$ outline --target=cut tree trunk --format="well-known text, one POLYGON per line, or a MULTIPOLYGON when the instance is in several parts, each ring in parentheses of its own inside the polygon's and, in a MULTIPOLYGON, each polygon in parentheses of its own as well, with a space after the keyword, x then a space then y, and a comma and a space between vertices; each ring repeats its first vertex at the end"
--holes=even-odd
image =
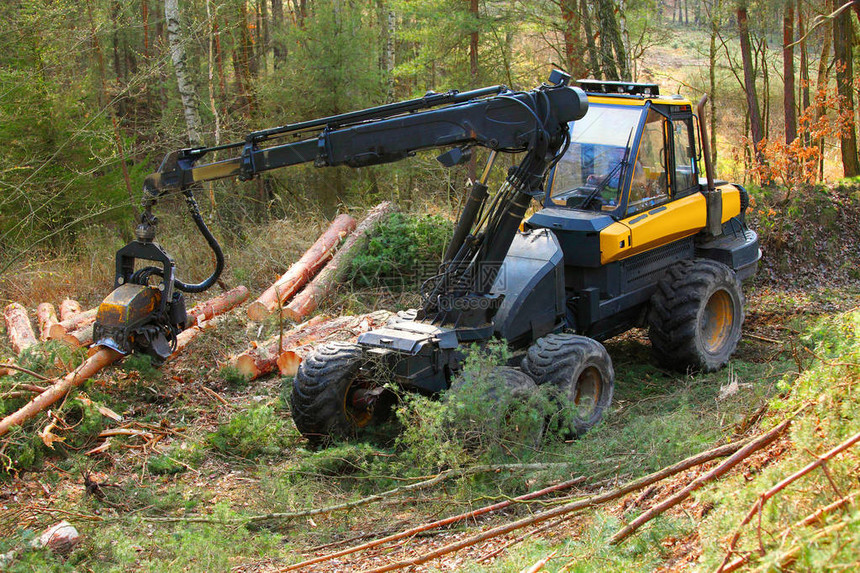
POLYGON ((310 336, 299 345, 292 348, 284 348, 277 359, 277 366, 282 376, 294 376, 297 372, 299 366, 304 359, 313 349, 316 345, 322 342, 339 341, 354 342, 359 335, 372 329, 384 325, 391 317, 391 313, 386 311, 377 311, 372 313, 354 317, 341 317, 323 324, 312 331, 310 336))
POLYGON ((396 208, 393 203, 386 201, 373 208, 361 223, 346 240, 340 249, 313 281, 308 284, 283 310, 283 315, 295 322, 299 322, 315 310, 319 305, 334 289, 345 273, 351 260, 365 247, 369 233, 383 218, 394 212, 396 208))
POLYGON ((83 312, 79 313, 50 327, 48 333, 48 339, 53 340, 63 339, 68 332, 80 329, 87 326, 95 321, 98 310, 97 307, 83 312))
POLYGON ((93 337, 94 323, 90 323, 90 324, 79 329, 68 333, 63 336, 62 340, 67 344, 73 348, 87 347, 93 344, 93 337))
POLYGON ((249 290, 244 286, 239 286, 219 296, 197 304, 187 313, 188 318, 187 323, 188 326, 195 326, 242 304, 249 296, 249 290))
POLYGON ((48 339, 48 334, 50 327, 59 322, 54 305, 50 303, 40 303, 37 308, 37 317, 40 335, 39 339, 43 341, 48 339))
POLYGON ((102 369, 122 357, 120 353, 112 349, 102 347, 99 351, 87 359, 78 367, 45 391, 34 398, 27 404, 18 410, 0 420, 0 436, 6 435, 13 426, 20 425, 63 398, 69 390, 79 385, 96 374, 102 369))
POLYGON ((4 316, 8 335, 12 348, 16 354, 20 354, 25 349, 36 344, 37 340, 25 308, 19 303, 11 303, 5 307, 4 316))
POLYGON ((280 333, 232 358, 229 363, 247 380, 253 380, 274 371, 277 367, 277 359, 282 349, 297 344, 301 344, 300 340, 307 335, 307 331, 315 326, 329 320, 324 316, 317 316, 281 334, 280 333))
POLYGON ((83 309, 78 301, 71 299, 65 299, 60 303, 59 315, 60 321, 65 321, 70 319, 76 315, 82 313, 83 309))
POLYGON ((356 228, 356 221, 346 213, 337 217, 328 228, 297 262, 290 266, 287 272, 283 275, 255 301, 248 308, 248 315, 251 320, 260 321, 270 315, 289 299, 316 274, 332 257, 337 246, 341 240, 356 228))

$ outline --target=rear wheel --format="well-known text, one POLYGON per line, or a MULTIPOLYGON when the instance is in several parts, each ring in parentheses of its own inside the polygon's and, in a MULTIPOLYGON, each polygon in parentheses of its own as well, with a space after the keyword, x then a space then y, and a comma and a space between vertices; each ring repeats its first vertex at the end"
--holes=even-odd
POLYGON ((554 333, 538 339, 529 349, 522 363, 522 370, 533 378, 538 385, 550 385, 556 389, 556 398, 559 403, 561 419, 566 427, 561 428, 563 434, 569 437, 582 435, 599 422, 611 403, 614 387, 614 372, 610 358, 603 345, 591 338, 565 333, 554 333))
POLYGON ((744 317, 743 304, 744 300, 740 283, 733 271, 725 265, 709 259, 699 259, 690 261, 683 261, 669 268, 652 298, 648 319, 649 325, 649 335, 655 355, 661 364, 672 369, 711 372, 723 367, 736 349, 741 336, 741 329, 744 317))
POLYGON ((390 410, 390 399, 384 389, 376 384, 362 373, 361 367, 364 362, 362 349, 354 344, 338 342, 321 344, 302 362, 294 379, 291 400, 292 416, 297 429, 314 444, 328 441, 331 437, 352 437, 362 429, 384 420, 390 410))

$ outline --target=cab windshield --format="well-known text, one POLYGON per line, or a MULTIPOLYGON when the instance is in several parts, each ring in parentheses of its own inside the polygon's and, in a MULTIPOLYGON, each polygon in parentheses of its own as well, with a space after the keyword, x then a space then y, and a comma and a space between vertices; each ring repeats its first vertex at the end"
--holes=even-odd
POLYGON ((550 191, 550 197, 553 203, 570 207, 593 210, 612 211, 618 207, 628 164, 627 149, 631 145, 644 108, 591 105, 584 118, 571 123, 571 142, 567 152, 555 168, 550 191))

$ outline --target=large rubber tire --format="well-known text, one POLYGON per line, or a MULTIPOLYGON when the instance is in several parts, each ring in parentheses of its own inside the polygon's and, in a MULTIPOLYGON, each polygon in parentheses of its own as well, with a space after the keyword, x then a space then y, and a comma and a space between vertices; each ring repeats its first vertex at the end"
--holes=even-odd
POLYGON ((361 348, 353 343, 333 342, 318 346, 301 364, 294 379, 291 400, 292 416, 297 429, 314 445, 327 442, 334 437, 354 437, 361 429, 382 421, 387 416, 388 407, 356 407, 354 403, 354 393, 372 386, 369 381, 363 379, 359 372, 364 360, 361 348))
POLYGON ((733 271, 725 265, 709 259, 696 259, 677 263, 668 269, 651 300, 648 317, 649 335, 654 353, 659 363, 666 367, 684 372, 691 371, 712 372, 724 367, 736 349, 741 336, 741 330, 744 317, 744 299, 740 282, 733 271))
POLYGON ((562 419, 570 420, 571 427, 560 429, 566 437, 581 436, 598 423, 610 405, 614 391, 614 372, 611 360, 604 346, 594 339, 567 333, 553 333, 539 339, 530 347, 522 361, 522 371, 530 375, 538 385, 550 385, 557 389, 556 397, 564 415, 562 419))

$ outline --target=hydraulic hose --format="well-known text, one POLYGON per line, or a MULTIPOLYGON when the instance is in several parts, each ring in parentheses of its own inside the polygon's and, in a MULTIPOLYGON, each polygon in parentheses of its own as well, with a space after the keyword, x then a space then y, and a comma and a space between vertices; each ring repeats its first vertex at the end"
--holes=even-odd
POLYGON ((218 242, 209 229, 200 213, 198 205, 190 189, 184 192, 189 209, 190 214, 195 224, 207 242, 214 254, 216 259, 216 264, 213 273, 206 279, 200 283, 192 284, 188 284, 183 282, 178 279, 174 279, 174 284, 175 288, 181 291, 189 293, 195 293, 204 292, 214 285, 222 273, 224 266, 224 257, 223 252, 218 242))

